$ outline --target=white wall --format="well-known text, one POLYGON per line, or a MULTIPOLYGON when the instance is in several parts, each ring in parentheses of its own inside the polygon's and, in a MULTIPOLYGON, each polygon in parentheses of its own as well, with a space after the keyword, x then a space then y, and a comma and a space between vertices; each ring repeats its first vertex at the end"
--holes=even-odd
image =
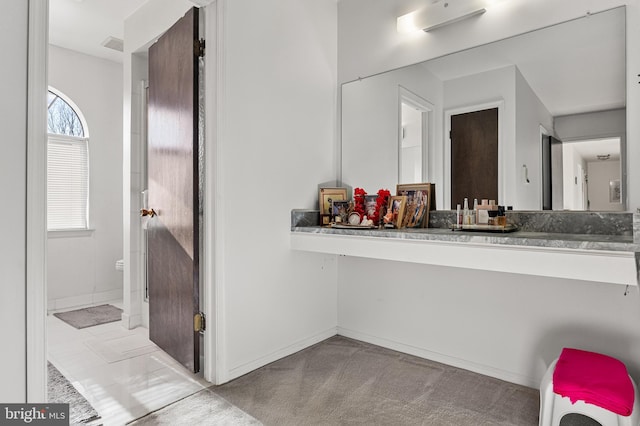
POLYGON ((403 102, 401 105, 401 115, 402 137, 400 152, 400 176, 399 183, 417 183, 422 182, 422 169, 423 115, 422 111, 403 102))
POLYGON ((516 131, 515 135, 516 145, 516 170, 520 170, 521 165, 527 165, 529 183, 516 173, 515 185, 516 199, 514 205, 520 210, 538 210, 542 208, 542 146, 540 130, 541 125, 549 132, 553 132, 554 121, 552 116, 531 88, 517 67, 515 71, 516 95, 516 131))
POLYGON ((57 309, 86 304, 103 302, 110 299, 122 297, 122 273, 115 270, 115 262, 122 257, 122 222, 121 218, 122 204, 122 66, 118 63, 83 54, 51 45, 49 49, 49 85, 67 96, 75 103, 86 120, 89 134, 89 164, 90 176, 89 199, 89 227, 95 230, 91 234, 63 237, 48 235, 48 309, 57 309))
POLYGON ((610 203, 609 185, 611 181, 620 179, 620 161, 597 161, 587 163, 588 183, 589 209, 597 211, 621 211, 623 207, 621 203, 610 203))
MULTIPOLYGON (((218 74, 220 81, 215 100, 208 100, 207 122, 217 123, 207 129, 206 157, 214 159, 206 164, 206 172, 213 185, 205 189, 205 202, 216 206, 205 215, 213 215, 214 229, 204 231, 214 239, 207 242, 214 250, 205 261, 214 265, 215 282, 205 282, 205 292, 215 305, 205 338, 214 351, 206 353, 205 365, 216 365, 218 382, 224 382, 335 334, 337 322, 336 257, 296 252, 289 250, 290 210, 302 207, 313 208, 317 201, 317 185, 336 178, 334 143, 336 132, 337 7, 334 0, 219 0, 211 5, 218 13, 207 13, 206 25, 220 40, 207 40, 206 75, 218 74)), ((187 1, 151 0, 125 22, 124 90, 125 168, 133 171, 125 179, 125 235, 132 235, 125 243, 125 259, 132 260, 137 256, 136 235, 138 198, 137 132, 131 98, 133 85, 131 53, 142 48, 165 30, 192 5, 187 1)), ((137 291, 134 265, 125 274, 125 285, 132 294, 137 291)), ((131 297, 130 307, 134 313, 135 297, 131 297)))
POLYGON ((560 116, 556 117, 554 122, 556 137, 564 141, 597 139, 615 136, 625 137, 626 119, 625 108, 588 113, 560 116))
POLYGON ((0 102, 0 113, 3 125, 3 155, 0 155, 0 193, 2 193, 2 207, 0 211, 0 263, 2 270, 0 282, 0 329, 3 341, 0 357, 0 400, 4 403, 24 403, 26 399, 26 325, 21 321, 25 318, 26 260, 26 203, 27 91, 27 53, 28 3, 23 0, 10 0, 3 4, 3 10, 0 16, 0 49, 3 53, 3 63, 0 73, 0 92, 3 96, 0 102))
POLYGON ((215 169, 217 186, 218 253, 216 267, 222 269, 218 284, 222 297, 218 305, 224 309, 224 322, 220 337, 222 352, 222 381, 231 379, 334 334, 337 316, 336 273, 335 257, 291 251, 289 247, 290 211, 294 208, 313 208, 317 201, 317 184, 334 179, 336 175, 333 146, 336 135, 336 100, 337 10, 335 0, 223 0, 221 88, 217 162, 206 166, 215 169))
POLYGON ((344 257, 339 257, 339 333, 348 336, 536 388, 549 364, 559 353, 562 347, 576 347, 609 354, 625 362, 634 378, 640 377, 640 342, 638 294, 635 290, 625 297, 623 288, 614 285, 501 273, 471 271, 461 269, 344 257))
MULTIPOLYGON (((382 188, 394 190, 398 177, 399 94, 402 87, 434 105, 435 126, 430 135, 436 141, 442 139, 442 120, 443 83, 421 65, 409 67, 342 86, 342 181, 347 185, 364 188, 368 193, 375 193, 382 188)), ((442 155, 441 149, 436 152, 430 152, 429 178, 439 182, 438 177, 442 172, 442 163, 432 160, 442 155)))
MULTIPOLYGON (((547 364, 567 345, 612 354, 625 362, 636 379, 640 378, 640 312, 637 308, 639 293, 633 290, 626 298, 619 287, 603 284, 512 275, 341 257, 338 264, 339 332, 364 340, 403 350, 537 388, 547 364)), ((637 1, 599 0, 536 1, 516 0, 501 3, 478 19, 429 33, 407 36, 396 34, 395 17, 423 6, 419 0, 341 0, 338 4, 339 17, 338 72, 340 83, 429 59, 448 53, 581 16, 588 10, 597 11, 627 3, 627 76, 627 117, 634 117, 640 113, 640 94, 635 76, 640 65, 640 51, 637 44, 640 39, 640 8, 637 1)), ((630 164, 640 158, 639 123, 629 123, 627 131, 627 156, 630 164)), ((636 185, 630 197, 630 210, 640 207, 640 185, 636 185)), ((640 181, 628 166, 630 183, 640 181)))
POLYGON ((582 191, 582 184, 583 180, 581 170, 586 170, 586 162, 578 150, 576 149, 574 144, 562 144, 563 174, 563 207, 567 210, 584 210, 584 205, 582 191))

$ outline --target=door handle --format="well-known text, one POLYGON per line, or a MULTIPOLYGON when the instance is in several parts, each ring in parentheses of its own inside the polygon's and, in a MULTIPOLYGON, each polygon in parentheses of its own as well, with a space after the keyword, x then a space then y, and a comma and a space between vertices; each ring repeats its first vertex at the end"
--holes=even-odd
POLYGON ((147 216, 152 217, 157 216, 157 214, 153 208, 151 209, 141 209, 140 211, 140 215, 143 217, 147 216))

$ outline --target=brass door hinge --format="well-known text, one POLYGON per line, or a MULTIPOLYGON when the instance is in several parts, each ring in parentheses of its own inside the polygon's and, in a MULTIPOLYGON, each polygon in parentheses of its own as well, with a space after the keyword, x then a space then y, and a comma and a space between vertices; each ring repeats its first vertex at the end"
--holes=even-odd
POLYGON ((205 53, 205 42, 204 38, 199 40, 195 40, 194 43, 194 55, 197 57, 203 57, 205 53))
POLYGON ((194 315, 194 331, 197 332, 201 333, 205 331, 206 329, 206 323, 205 314, 201 312, 199 312, 194 315))

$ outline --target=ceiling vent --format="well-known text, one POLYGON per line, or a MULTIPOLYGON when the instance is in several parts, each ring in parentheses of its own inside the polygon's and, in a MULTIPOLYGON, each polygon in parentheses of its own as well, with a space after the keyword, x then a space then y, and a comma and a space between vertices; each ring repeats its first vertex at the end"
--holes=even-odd
POLYGON ((123 40, 115 37, 110 36, 102 42, 102 46, 111 49, 121 52, 123 52, 123 40))

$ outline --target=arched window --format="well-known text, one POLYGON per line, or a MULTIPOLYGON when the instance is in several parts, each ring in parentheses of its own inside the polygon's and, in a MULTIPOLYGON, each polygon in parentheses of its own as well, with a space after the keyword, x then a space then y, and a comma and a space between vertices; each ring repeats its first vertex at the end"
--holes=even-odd
POLYGON ((48 94, 48 148, 47 171, 47 213, 49 230, 75 230, 88 229, 89 220, 88 201, 89 178, 88 143, 88 132, 86 123, 78 109, 71 101, 62 94, 50 88, 48 94))

